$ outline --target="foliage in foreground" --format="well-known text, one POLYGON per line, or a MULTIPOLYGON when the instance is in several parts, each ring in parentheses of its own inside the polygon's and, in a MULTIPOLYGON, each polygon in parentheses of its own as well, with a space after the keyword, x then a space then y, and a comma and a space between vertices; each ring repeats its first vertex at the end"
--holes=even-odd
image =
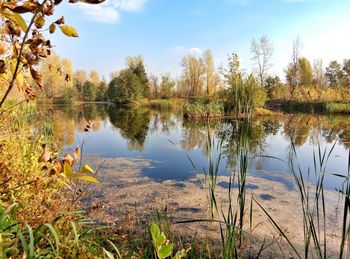
POLYGON ((78 173, 74 172, 71 167, 80 157, 80 153, 76 150, 74 158, 70 155, 66 154, 63 160, 53 159, 57 154, 52 138, 52 125, 43 114, 36 114, 34 105, 25 105, 20 107, 0 110, 1 115, 0 128, 3 133, 0 137, 0 248, 0 258, 23 256, 27 258, 39 258, 45 256, 54 257, 77 258, 75 257, 85 258, 89 256, 100 255, 108 251, 100 245, 107 240, 94 233, 92 226, 86 227, 87 221, 78 213, 74 213, 76 196, 75 187, 80 186, 83 191, 89 182, 98 183, 97 179, 92 175, 93 171, 89 166, 82 166, 78 173), (38 118, 44 121, 36 123, 38 118))
POLYGON ((0 203, 0 258, 8 258, 20 256, 27 258, 67 258, 86 258, 93 255, 96 258, 111 257, 112 253, 107 250, 99 244, 104 242, 109 244, 107 248, 120 258, 119 250, 109 240, 101 238, 98 241, 96 230, 92 228, 91 223, 79 213, 68 213, 67 215, 57 217, 50 223, 45 223, 33 226, 25 222, 18 222, 16 219, 16 203, 5 209, 0 203), (86 227, 87 223, 91 227, 86 227))

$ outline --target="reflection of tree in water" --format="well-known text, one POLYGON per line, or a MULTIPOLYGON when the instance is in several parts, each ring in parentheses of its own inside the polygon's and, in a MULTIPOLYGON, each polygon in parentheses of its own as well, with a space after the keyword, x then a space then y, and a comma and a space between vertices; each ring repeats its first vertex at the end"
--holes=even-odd
POLYGON ((187 120, 187 119, 183 121, 183 139, 181 143, 182 148, 188 151, 201 148, 203 155, 208 156, 208 152, 206 143, 208 138, 208 130, 210 135, 211 136, 216 135, 222 124, 222 120, 187 120))
POLYGON ((150 120, 150 112, 146 110, 138 109, 119 109, 114 106, 109 106, 108 109, 109 119, 114 127, 120 130, 121 135, 125 138, 129 140, 128 147, 131 150, 136 150, 141 151, 144 149, 144 145, 149 128, 150 120))
POLYGON ((92 104, 85 104, 81 106, 82 117, 87 121, 91 121, 95 119, 97 115, 97 112, 96 105, 92 104))
POLYGON ((150 132, 153 133, 161 129, 161 132, 165 134, 170 134, 170 131, 175 128, 177 124, 178 124, 180 119, 173 113, 168 111, 151 111, 150 114, 151 121, 150 124, 150 132))
POLYGON ((313 122, 312 116, 303 114, 303 115, 292 116, 288 116, 286 120, 284 121, 283 128, 284 134, 287 140, 292 140, 295 146, 302 146, 307 140, 309 136, 310 130, 312 126, 312 122, 313 122))
POLYGON ((237 162, 237 156, 241 148, 245 146, 249 148, 249 154, 250 158, 254 158, 260 156, 264 149, 266 145, 265 141, 267 136, 271 133, 271 123, 253 122, 244 119, 244 120, 233 121, 224 124, 219 134, 219 138, 224 138, 223 152, 228 158, 228 162, 231 167, 235 167, 237 162))
POLYGON ((53 125, 52 124, 53 130, 53 136, 55 140, 60 146, 69 145, 73 144, 75 139, 75 134, 76 122, 74 117, 71 117, 67 115, 67 113, 58 110, 54 110, 52 113, 53 125))
POLYGON ((105 105, 85 104, 82 105, 64 105, 42 106, 38 105, 38 114, 44 114, 50 118, 52 123, 52 133, 55 140, 60 146, 69 145, 73 144, 75 140, 75 130, 84 131, 84 130, 89 120, 92 124, 92 130, 95 132, 99 130, 102 122, 108 117, 105 105))
MULTIPOLYGON (((239 135, 239 128, 237 121, 209 120, 183 120, 182 115, 170 112, 142 110, 122 110, 114 108, 110 106, 98 104, 82 104, 84 105, 58 106, 42 106, 38 105, 38 113, 52 119, 52 133, 57 142, 61 145, 69 145, 74 143, 75 134, 75 130, 83 131, 88 121, 92 121, 92 130, 96 133, 109 116, 112 124, 121 131, 122 135, 129 140, 129 149, 142 151, 148 130, 152 132, 159 131, 163 133, 168 134, 182 123, 183 137, 181 144, 184 149, 189 150, 200 148, 205 156, 207 155, 206 146, 208 127, 212 136, 225 137, 225 152, 230 157, 234 158, 236 153, 237 138, 239 135)), ((339 144, 348 149, 350 148, 350 123, 349 116, 339 115, 326 116, 324 115, 295 114, 270 117, 260 117, 254 118, 251 128, 251 137, 250 154, 256 157, 264 148, 266 136, 271 135, 276 135, 280 130, 288 141, 293 140, 295 146, 299 146, 303 145, 308 141, 314 145, 324 141, 328 143, 332 143, 337 140, 339 144)))
POLYGON ((329 116, 321 115, 299 114, 288 116, 284 117, 284 123, 283 130, 284 134, 288 140, 293 140, 295 146, 301 146, 306 143, 307 140, 310 139, 311 143, 315 145, 319 144, 321 140, 323 140, 328 143, 334 143, 336 140, 346 148, 350 148, 350 125, 349 121, 348 116, 338 115, 340 116, 335 115, 329 116))

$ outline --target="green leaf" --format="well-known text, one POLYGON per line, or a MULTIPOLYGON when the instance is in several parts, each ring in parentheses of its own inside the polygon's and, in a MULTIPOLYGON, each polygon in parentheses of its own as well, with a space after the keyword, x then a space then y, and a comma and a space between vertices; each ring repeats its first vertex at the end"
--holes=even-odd
POLYGON ((162 231, 158 237, 156 243, 157 241, 157 247, 161 247, 164 242, 165 244, 166 238, 163 232, 162 231))
POLYGON ((89 166, 85 164, 81 169, 80 172, 80 174, 87 173, 89 173, 94 174, 94 170, 89 166))
POLYGON ((71 37, 78 37, 78 34, 75 28, 71 26, 67 25, 63 25, 59 26, 61 30, 66 36, 71 37))
POLYGON ((26 222, 26 226, 28 230, 29 236, 29 245, 28 249, 29 247, 28 254, 28 258, 33 258, 34 254, 34 238, 32 229, 26 222))
POLYGON ((56 25, 53 23, 51 23, 50 27, 49 25, 49 30, 50 34, 53 34, 54 33, 56 29, 56 25))
POLYGON ((156 241, 158 238, 160 234, 160 230, 158 226, 154 223, 153 223, 150 228, 151 234, 154 241, 156 241))
POLYGON ((25 32, 26 32, 28 28, 27 25, 22 16, 9 10, 10 9, 5 9, 2 11, 2 15, 8 19, 15 23, 25 32))
POLYGON ((56 231, 52 225, 52 224, 51 224, 48 223, 44 225, 50 230, 50 231, 54 237, 56 245, 56 252, 58 255, 59 251, 60 243, 58 235, 56 231))
POLYGON ((166 258, 170 256, 171 256, 173 250, 173 246, 175 246, 171 243, 169 244, 163 245, 159 251, 158 254, 159 258, 166 258))
POLYGON ((76 179, 92 183, 100 184, 100 180, 99 182, 95 177, 84 175, 78 175, 80 176, 76 176, 75 179, 76 179))

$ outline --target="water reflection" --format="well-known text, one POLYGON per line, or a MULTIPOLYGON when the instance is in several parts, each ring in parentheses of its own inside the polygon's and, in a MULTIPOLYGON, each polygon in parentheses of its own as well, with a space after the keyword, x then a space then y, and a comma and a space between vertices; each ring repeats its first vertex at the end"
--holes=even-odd
POLYGON ((146 110, 141 109, 129 110, 124 110, 118 109, 113 106, 109 106, 108 111, 109 119, 112 125, 119 131, 123 138, 129 140, 128 145, 129 149, 132 150, 143 151, 146 138, 149 130, 150 118, 150 112, 146 110))
MULTIPOLYGON (((109 105, 93 105, 89 104, 70 107, 43 107, 41 111, 53 119, 53 134, 58 143, 67 147, 79 145, 86 136, 84 129, 88 121, 92 121, 92 132, 88 133, 89 139, 84 150, 89 153, 94 153, 104 157, 139 157, 150 161, 153 166, 143 169, 142 174, 158 181, 162 181, 170 179, 185 180, 193 177, 195 173, 185 154, 186 152, 200 169, 207 164, 208 151, 206 149, 206 144, 208 133, 217 140, 223 138, 225 142, 223 146, 225 158, 221 170, 223 174, 236 164, 238 147, 240 144, 238 140, 242 129, 240 125, 241 121, 227 120, 204 121, 206 120, 194 121, 184 120, 179 113, 153 111, 145 109, 131 109, 125 110, 109 105)), ((347 150, 350 146, 350 122, 346 116, 325 116, 305 114, 294 114, 272 117, 261 117, 254 119, 248 127, 249 140, 250 174, 282 183, 291 188, 289 181, 270 172, 289 173, 288 165, 276 160, 265 157, 272 156, 287 160, 290 154, 292 140, 297 149, 298 155, 302 168, 307 172, 307 166, 311 166, 313 148, 319 143, 323 148, 332 146, 334 141, 338 140, 332 156, 329 162, 328 167, 330 173, 346 173, 347 161, 347 150)), ((327 188, 335 188, 339 183, 329 175, 327 182, 327 188)))

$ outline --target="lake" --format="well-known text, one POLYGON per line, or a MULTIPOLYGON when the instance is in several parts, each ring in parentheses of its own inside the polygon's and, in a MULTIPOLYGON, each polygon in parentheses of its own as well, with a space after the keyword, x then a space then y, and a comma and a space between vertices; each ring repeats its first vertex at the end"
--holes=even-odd
MULTIPOLYGON (((93 212, 95 218, 98 222, 110 224, 120 221, 126 210, 138 210, 142 216, 151 216, 154 209, 166 208, 171 220, 188 220, 208 217, 208 211, 205 173, 208 169, 208 156, 215 162, 220 153, 222 157, 217 180, 217 192, 220 209, 226 208, 229 201, 226 196, 229 185, 231 172, 236 170, 239 164, 239 141, 243 120, 185 120, 180 112, 151 110, 142 108, 136 109, 121 109, 111 106, 90 104, 71 107, 53 107, 45 110, 45 114, 53 118, 52 132, 55 138, 64 148, 61 152, 71 152, 74 147, 82 145, 85 162, 98 169, 101 186, 97 187, 82 200, 89 212, 98 207, 103 208, 99 213, 93 212), (208 138, 215 144, 209 151, 207 146, 208 138), (91 121, 91 130, 85 127, 91 121)), ((327 161, 324 185, 328 210, 327 215, 335 232, 339 228, 338 209, 339 195, 336 189, 340 188, 344 179, 332 174, 347 175, 350 140, 350 121, 348 116, 331 116, 297 113, 255 118, 249 125, 248 175, 246 184, 247 196, 257 197, 263 206, 273 211, 277 220, 288 229, 301 248, 302 223, 297 227, 290 224, 300 220, 300 200, 295 182, 291 172, 291 158, 300 168, 304 179, 309 180, 311 187, 315 180, 314 163, 314 154, 317 161, 320 153, 332 151, 327 161)), ((202 229, 203 235, 219 238, 217 228, 199 224, 196 228, 202 229)), ((256 205, 253 210, 256 214, 255 221, 257 225, 266 221, 263 214, 256 205)), ((266 224, 255 231, 258 236, 271 230, 266 224)), ((337 248, 339 236, 334 235, 335 241, 330 242, 329 249, 337 248)), ((178 231, 189 233, 191 226, 186 226, 178 231)))
MULTIPOLYGON (((151 162, 153 168, 145 168, 141 173, 155 181, 173 180, 184 181, 194 177, 196 173, 190 161, 200 170, 207 165, 207 157, 206 144, 208 136, 208 130, 216 143, 224 137, 224 157, 221 163, 220 174, 228 174, 235 165, 233 150, 237 124, 235 120, 194 121, 183 119, 181 114, 167 111, 154 111, 145 109, 127 110, 108 108, 102 105, 85 105, 74 110, 63 107, 52 110, 54 121, 53 131, 55 136, 65 146, 64 150, 68 150, 81 145, 84 139, 84 154, 94 154, 100 157, 114 158, 119 157, 130 157, 146 159, 151 162), (88 133, 83 131, 87 121, 92 121, 92 130, 88 133)), ((290 176, 290 166, 278 159, 288 162, 291 154, 291 143, 294 143, 302 170, 306 172, 309 167, 313 170, 313 152, 318 152, 318 148, 330 150, 335 145, 327 164, 326 188, 331 189, 337 188, 343 180, 331 175, 334 173, 346 175, 348 167, 348 150, 350 146, 350 116, 333 116, 302 114, 286 114, 275 117, 261 117, 254 119, 252 126, 249 172, 255 176, 283 182, 291 187, 293 183, 279 177, 274 177, 274 172, 290 176)))

